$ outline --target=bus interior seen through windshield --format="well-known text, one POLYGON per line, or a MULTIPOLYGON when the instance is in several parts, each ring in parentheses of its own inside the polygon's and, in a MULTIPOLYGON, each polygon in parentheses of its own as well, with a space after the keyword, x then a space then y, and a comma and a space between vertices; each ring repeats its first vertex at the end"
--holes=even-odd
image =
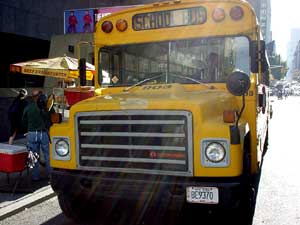
POLYGON ((195 83, 192 79, 206 83, 223 83, 231 72, 238 69, 250 75, 249 40, 245 37, 240 36, 238 37, 225 37, 182 40, 125 45, 109 47, 104 47, 100 49, 100 60, 99 71, 100 81, 102 86, 130 86, 147 79, 155 84, 162 83, 179 83, 186 84, 195 83))

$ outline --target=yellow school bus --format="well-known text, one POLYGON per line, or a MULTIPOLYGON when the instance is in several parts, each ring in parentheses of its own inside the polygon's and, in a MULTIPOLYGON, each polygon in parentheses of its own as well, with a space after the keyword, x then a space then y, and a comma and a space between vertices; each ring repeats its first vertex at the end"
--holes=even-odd
POLYGON ((97 24, 94 36, 96 73, 95 78, 96 96, 71 106, 69 120, 52 126, 51 131, 51 184, 58 197, 62 209, 67 216, 79 220, 91 214, 91 208, 99 205, 98 200, 129 200, 138 202, 150 200, 160 205, 164 200, 179 205, 209 205, 213 207, 233 208, 249 203, 253 197, 253 182, 259 173, 267 144, 268 124, 270 112, 268 97, 269 89, 269 73, 264 44, 254 10, 246 1, 234 0, 175 0, 138 6, 102 18, 97 24))

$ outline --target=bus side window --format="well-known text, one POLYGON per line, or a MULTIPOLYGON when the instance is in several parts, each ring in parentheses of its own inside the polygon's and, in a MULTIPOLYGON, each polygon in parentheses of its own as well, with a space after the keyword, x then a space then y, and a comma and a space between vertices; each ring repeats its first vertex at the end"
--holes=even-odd
POLYGON ((99 74, 101 78, 101 83, 105 85, 106 84, 110 84, 111 82, 111 76, 110 71, 111 73, 109 66, 110 68, 110 60, 109 53, 107 52, 102 51, 100 56, 101 58, 100 70, 98 71, 101 71, 101 74, 99 74))
POLYGON ((112 55, 112 81, 114 84, 118 84, 118 83, 122 82, 121 79, 122 77, 120 73, 121 73, 120 65, 121 59, 120 54, 116 54, 118 53, 112 55))

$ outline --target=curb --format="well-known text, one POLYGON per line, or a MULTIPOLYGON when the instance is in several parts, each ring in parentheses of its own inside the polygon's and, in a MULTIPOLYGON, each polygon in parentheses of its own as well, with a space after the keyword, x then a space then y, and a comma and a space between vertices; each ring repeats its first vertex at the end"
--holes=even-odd
POLYGON ((2 208, 0 208, 0 221, 6 218, 16 214, 22 211, 26 208, 29 208, 49 199, 57 195, 53 192, 53 191, 50 185, 47 186, 42 188, 31 194, 29 194, 22 198, 17 200, 6 206, 2 208))

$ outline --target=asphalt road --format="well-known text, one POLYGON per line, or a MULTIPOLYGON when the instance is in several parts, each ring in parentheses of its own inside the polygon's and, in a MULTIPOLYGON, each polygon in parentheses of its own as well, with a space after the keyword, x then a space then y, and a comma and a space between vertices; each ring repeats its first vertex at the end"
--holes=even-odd
POLYGON ((253 225, 288 225, 296 225, 300 224, 300 178, 299 174, 300 170, 300 149, 299 145, 300 135, 300 97, 290 97, 285 100, 276 100, 272 103, 274 112, 269 128, 269 150, 265 157, 258 194, 254 221, 253 225))
MULTIPOLYGON (((297 142, 300 138, 300 129, 298 129, 300 122, 300 97, 290 97, 285 100, 274 100, 273 105, 274 112, 273 117, 270 123, 269 140, 269 150, 266 154, 260 181, 255 213, 252 225, 300 225, 300 178, 299 174, 300 168, 300 149, 297 142)), ((56 197, 49 200, 15 215, 0 222, 0 225, 30 225, 38 224, 49 225, 74 225, 62 213, 59 207, 56 197)), ((108 224, 112 225, 123 224, 132 224, 131 218, 133 217, 132 211, 128 211, 130 207, 126 205, 121 205, 115 209, 116 212, 108 218, 100 218, 94 221, 95 224, 108 224)), ((229 216, 225 213, 206 213, 200 214, 198 212, 194 219, 194 224, 224 224, 225 216, 228 224, 234 224, 234 216, 229 216)), ((191 224, 184 221, 190 219, 184 214, 175 213, 167 216, 162 224, 191 224)), ((158 212, 152 212, 147 220, 141 220, 141 224, 146 224, 157 225, 158 216, 158 212)))

